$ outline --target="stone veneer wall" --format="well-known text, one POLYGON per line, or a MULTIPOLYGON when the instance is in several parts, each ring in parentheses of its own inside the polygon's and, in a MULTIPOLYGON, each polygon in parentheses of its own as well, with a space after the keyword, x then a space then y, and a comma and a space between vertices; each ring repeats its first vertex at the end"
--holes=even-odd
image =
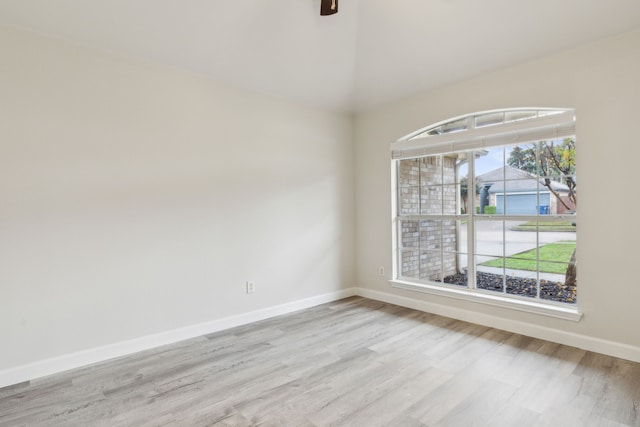
POLYGON ((401 224, 401 276, 434 281, 442 281, 443 277, 457 273, 457 242, 456 221, 442 220, 436 216, 443 214, 456 214, 456 198, 457 186, 455 182, 455 158, 443 156, 432 156, 399 161, 398 181, 399 197, 399 215, 434 215, 434 219, 404 220, 401 224))

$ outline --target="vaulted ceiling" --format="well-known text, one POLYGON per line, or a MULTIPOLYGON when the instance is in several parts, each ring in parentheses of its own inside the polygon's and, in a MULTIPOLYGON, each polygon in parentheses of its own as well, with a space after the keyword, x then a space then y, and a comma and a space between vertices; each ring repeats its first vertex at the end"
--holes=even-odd
POLYGON ((458 81, 499 68, 556 52, 587 42, 640 27, 640 0, 341 0, 339 14, 326 17, 319 16, 321 0, 0 0, 0 24, 19 27, 87 46, 152 60, 205 74, 220 82, 301 103, 342 111, 357 112, 415 93, 458 81))

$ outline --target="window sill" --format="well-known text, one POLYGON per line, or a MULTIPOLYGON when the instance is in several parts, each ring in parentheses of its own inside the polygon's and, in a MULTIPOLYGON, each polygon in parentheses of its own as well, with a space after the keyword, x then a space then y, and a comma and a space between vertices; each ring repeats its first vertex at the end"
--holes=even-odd
POLYGON ((446 297, 520 311, 577 322, 581 320, 583 314, 578 311, 577 307, 565 307, 531 301, 522 300, 495 295, 491 295, 462 289, 455 289, 441 286, 410 282, 396 279, 389 281, 394 288, 402 289, 446 297))

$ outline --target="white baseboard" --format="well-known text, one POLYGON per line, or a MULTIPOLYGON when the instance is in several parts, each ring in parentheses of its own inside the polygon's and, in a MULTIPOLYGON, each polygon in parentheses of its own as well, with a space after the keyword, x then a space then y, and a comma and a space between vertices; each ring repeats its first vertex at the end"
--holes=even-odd
POLYGON ((521 322, 430 302, 363 288, 349 288, 342 290, 241 314, 142 337, 44 360, 0 371, 0 388, 28 381, 53 374, 123 356, 242 325, 293 312, 356 295, 401 306, 444 316, 575 347, 640 363, 640 348, 616 342, 563 331, 525 322, 521 322))
POLYGON ((606 340, 550 328, 530 323, 517 321, 439 304, 364 288, 356 288, 355 293, 360 296, 405 307, 499 329, 587 350, 640 363, 640 347, 633 346, 613 341, 606 340))
POLYGON ((146 336, 48 359, 0 371, 0 388, 28 381, 53 374, 123 356, 219 331, 312 307, 356 295, 355 288, 346 289, 283 304, 224 318, 146 336))

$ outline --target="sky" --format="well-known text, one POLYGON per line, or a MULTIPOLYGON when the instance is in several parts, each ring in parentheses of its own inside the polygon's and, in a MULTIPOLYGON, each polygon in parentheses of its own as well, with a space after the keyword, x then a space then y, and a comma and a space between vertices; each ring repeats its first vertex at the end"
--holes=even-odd
MULTIPOLYGON (((496 147, 488 150, 488 155, 477 157, 475 165, 476 171, 476 176, 500 168, 505 165, 505 160, 509 157, 512 147, 501 147, 496 147)), ((460 169, 460 176, 463 177, 468 174, 468 167, 465 163, 460 169)))
POLYGON ((511 145, 506 147, 498 147, 490 149, 488 154, 477 159, 475 165, 476 171, 476 175, 479 175, 495 169, 500 168, 506 163, 506 159, 508 159, 512 149, 511 145))

